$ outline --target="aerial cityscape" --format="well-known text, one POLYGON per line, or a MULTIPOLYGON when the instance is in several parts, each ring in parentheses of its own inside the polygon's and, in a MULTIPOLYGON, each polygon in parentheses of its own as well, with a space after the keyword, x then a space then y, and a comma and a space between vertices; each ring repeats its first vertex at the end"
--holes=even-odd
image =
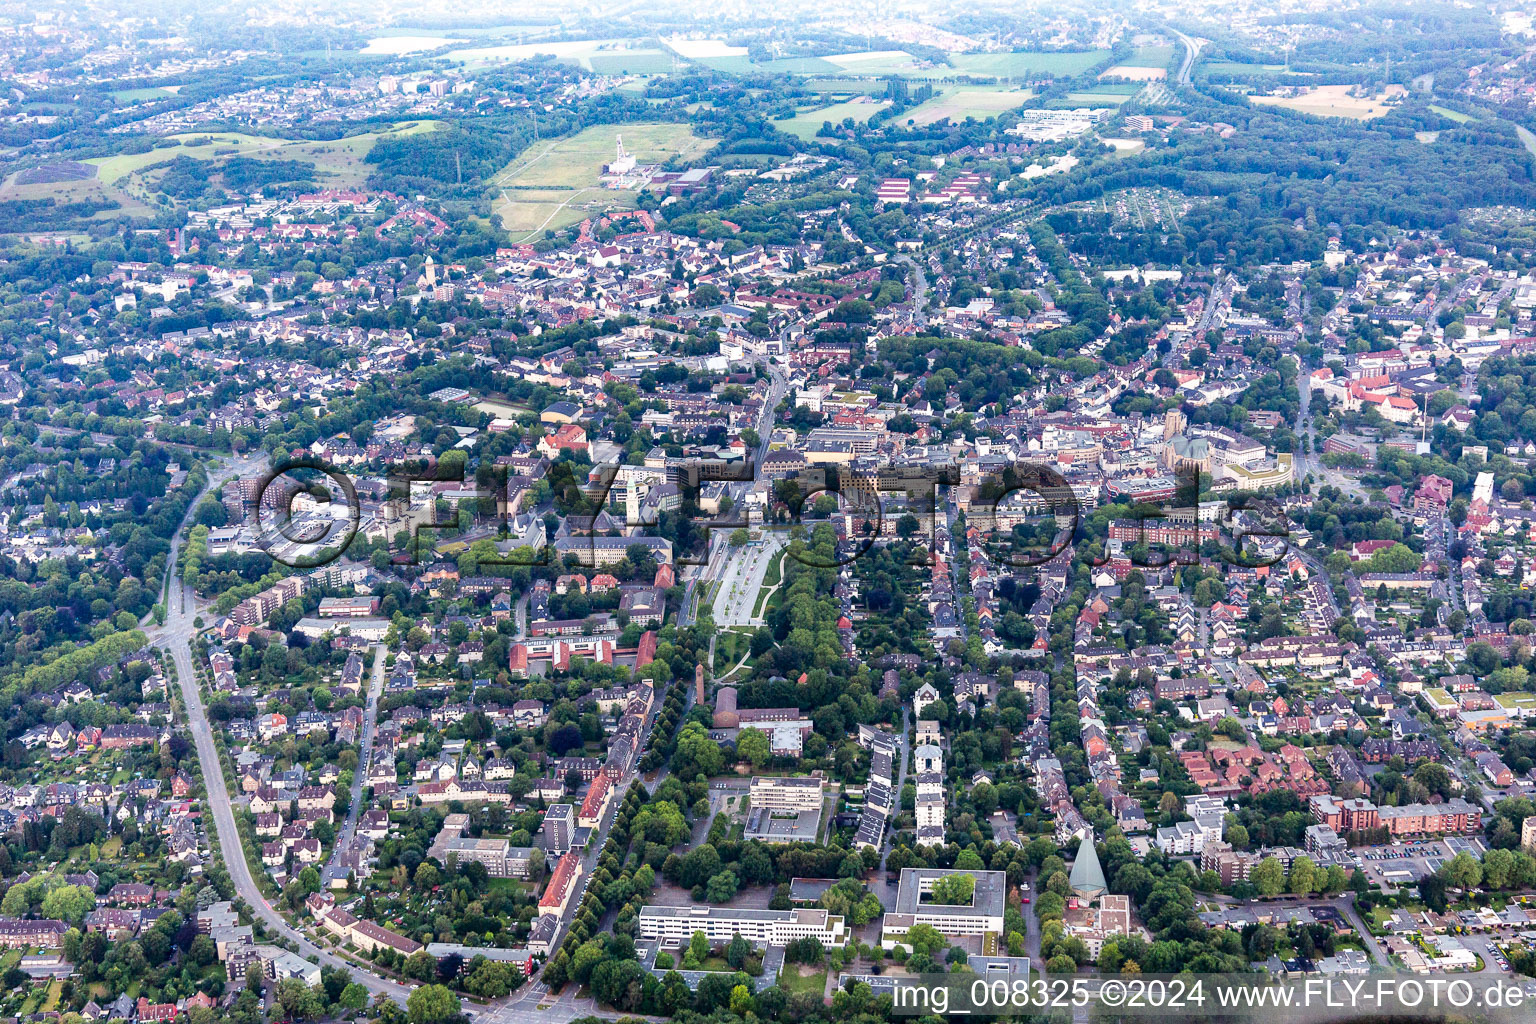
POLYGON ((602 4, 203 3, 23 0, 0 21, 0 1021, 825 1024, 997 1017, 1082 1023, 1160 1012, 1264 1021, 1320 1006, 1361 1019, 1407 1006, 1412 985, 1473 995, 1433 1020, 1528 1020, 1536 988, 1536 22, 1520 0, 1058 3, 602 4), (1259 992, 1352 997, 1238 1013, 1259 992))

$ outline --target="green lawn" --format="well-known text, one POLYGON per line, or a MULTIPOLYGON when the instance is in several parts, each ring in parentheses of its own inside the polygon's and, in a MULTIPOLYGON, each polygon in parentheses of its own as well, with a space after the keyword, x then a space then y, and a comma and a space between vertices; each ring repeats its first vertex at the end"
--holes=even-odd
POLYGON ((1517 125, 1516 130, 1519 137, 1532 156, 1536 156, 1536 135, 1522 126, 1517 125))
POLYGON ((792 993, 804 993, 822 996, 825 991, 827 972, 826 968, 816 969, 809 968, 796 964, 786 964, 780 974, 778 981, 779 986, 792 993), (801 973, 808 970, 812 973, 801 973))
POLYGON ((1445 107, 1439 105, 1431 104, 1428 109, 1441 116, 1461 124, 1472 122, 1477 119, 1470 115, 1445 107))
POLYGON ((763 586, 768 587, 776 586, 782 578, 782 566, 785 549, 781 549, 780 553, 771 561, 765 572, 763 580, 763 586))
POLYGON ((574 189, 599 185, 603 166, 614 159, 617 141, 622 137, 626 151, 643 163, 663 161, 675 154, 698 155, 710 146, 709 142, 694 135, 688 125, 679 123, 631 124, 595 126, 571 136, 536 143, 495 176, 492 184, 498 188, 574 189))
POLYGON ((171 92, 161 88, 150 87, 137 89, 117 90, 112 93, 113 98, 120 103, 134 103, 148 100, 165 98, 175 95, 171 92))

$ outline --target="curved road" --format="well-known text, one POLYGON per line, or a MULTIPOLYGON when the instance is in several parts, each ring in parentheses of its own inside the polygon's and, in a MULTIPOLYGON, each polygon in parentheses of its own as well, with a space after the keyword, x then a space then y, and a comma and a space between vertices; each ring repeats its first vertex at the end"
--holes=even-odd
POLYGON ((1176 29, 1172 29, 1173 33, 1178 37, 1185 47, 1185 55, 1177 76, 1177 84, 1188 87, 1193 64, 1202 46, 1192 38, 1176 29))
POLYGON ((190 506, 185 520, 173 539, 165 576, 171 581, 165 625, 151 635, 153 646, 168 650, 172 655, 207 793, 207 799, 223 860, 238 894, 267 929, 292 943, 300 955, 326 966, 344 970, 373 995, 383 994, 403 1006, 412 988, 364 971, 357 965, 323 949, 292 927, 269 904, 252 877, 237 829, 221 763, 196 678, 190 643, 197 630, 193 623, 201 609, 190 587, 175 577, 177 555, 183 535, 194 514, 201 495, 190 506))

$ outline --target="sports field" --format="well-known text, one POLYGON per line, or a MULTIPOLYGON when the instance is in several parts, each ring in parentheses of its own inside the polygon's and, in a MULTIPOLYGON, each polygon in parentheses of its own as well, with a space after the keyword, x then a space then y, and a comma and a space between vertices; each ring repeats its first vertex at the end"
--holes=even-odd
POLYGON ((598 125, 571 136, 535 143, 491 180, 496 198, 492 212, 501 215, 503 226, 517 238, 531 238, 546 229, 558 229, 607 210, 634 208, 634 192, 601 188, 602 168, 615 158, 617 141, 621 135, 627 152, 643 164, 661 162, 675 155, 696 156, 708 150, 712 143, 695 135, 685 123, 598 125))
POLYGON ((1020 106, 1035 95, 1028 89, 1008 89, 991 86, 956 85, 943 88, 940 94, 901 115, 900 120, 904 123, 910 120, 917 125, 930 124, 947 119, 960 122, 971 116, 981 121, 1020 106))
POLYGON ((827 107, 800 112, 790 119, 773 122, 778 129, 806 140, 814 138, 827 120, 837 125, 850 116, 858 123, 864 123, 874 114, 888 106, 889 102, 884 100, 876 101, 866 97, 861 97, 827 107))
POLYGON ((1249 96, 1251 103, 1283 107, 1316 116, 1367 120, 1383 116, 1394 108, 1383 101, 1389 97, 1402 97, 1407 93, 1402 85, 1390 85, 1386 92, 1367 97, 1350 96, 1349 92, 1353 87, 1348 85, 1311 86, 1292 96, 1249 96))

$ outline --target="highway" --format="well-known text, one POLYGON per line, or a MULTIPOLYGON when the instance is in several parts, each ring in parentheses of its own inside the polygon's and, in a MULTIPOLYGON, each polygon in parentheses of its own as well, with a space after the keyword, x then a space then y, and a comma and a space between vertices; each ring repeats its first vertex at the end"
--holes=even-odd
POLYGON ((1202 44, 1189 36, 1173 28, 1172 33, 1177 36, 1184 46, 1185 50, 1184 58, 1177 76, 1177 85, 1186 86, 1190 84, 1193 64, 1199 53, 1202 44))

